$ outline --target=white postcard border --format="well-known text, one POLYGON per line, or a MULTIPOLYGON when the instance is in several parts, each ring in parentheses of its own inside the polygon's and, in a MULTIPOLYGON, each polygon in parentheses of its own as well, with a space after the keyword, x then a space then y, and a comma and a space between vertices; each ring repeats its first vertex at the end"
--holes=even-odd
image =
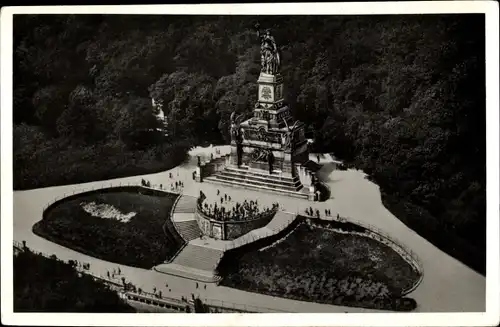
POLYGON ((1 288, 2 292, 1 311, 2 324, 29 325, 64 325, 87 326, 101 325, 112 326, 271 326, 420 326, 462 326, 495 325, 499 323, 499 188, 499 104, 498 3, 494 1, 429 1, 421 2, 316 3, 219 4, 209 5, 94 6, 61 6, 3 7, 1 14, 1 157, 1 256, 1 288), (90 14, 179 14, 284 15, 329 15, 420 14, 467 13, 484 13, 486 17, 487 155, 487 289, 486 313, 426 313, 300 314, 105 314, 13 313, 12 264, 13 218, 12 135, 12 14, 35 14, 33 13, 90 14))

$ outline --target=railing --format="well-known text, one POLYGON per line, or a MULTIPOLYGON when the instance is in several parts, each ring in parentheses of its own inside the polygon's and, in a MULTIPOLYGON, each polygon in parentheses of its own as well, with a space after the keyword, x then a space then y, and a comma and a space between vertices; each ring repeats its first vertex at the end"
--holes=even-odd
MULTIPOLYGON (((393 244, 396 245, 395 249, 400 248, 404 250, 397 252, 401 255, 418 270, 423 277, 422 263, 417 254, 400 242, 395 240, 385 232, 372 225, 350 218, 341 217, 340 222, 350 222, 358 225, 379 235, 388 240, 393 244)), ((153 184, 149 186, 143 186, 140 181, 136 183, 131 182, 125 183, 118 183, 113 185, 113 183, 103 183, 100 188, 94 186, 87 189, 83 188, 74 191, 70 193, 64 193, 63 196, 57 197, 43 207, 44 212, 48 207, 69 196, 80 194, 88 192, 113 188, 118 187, 129 187, 133 186, 160 191, 167 193, 182 195, 182 189, 176 189, 174 192, 164 187, 160 187, 160 184, 153 184)), ((231 248, 237 248, 260 239, 274 235, 275 233, 268 233, 261 235, 262 232, 261 227, 236 239, 232 240, 231 245, 225 247, 225 251, 231 248), (254 231, 260 231, 258 236, 255 235, 254 231)), ((315 216, 312 216, 305 214, 300 215, 313 219, 319 219, 315 216)), ((279 230, 284 229, 288 224, 286 223, 281 226, 279 230)), ((332 219, 326 219, 320 217, 321 220, 336 220, 334 216, 332 219)), ((296 214, 299 214, 298 208, 296 214)), ((180 196, 176 201, 176 203, 180 198, 180 196)), ((270 223, 274 221, 271 219, 270 223)), ((174 204, 172 211, 175 207, 174 204)), ((199 205, 197 200, 197 206, 199 205)))
POLYGON ((423 278, 424 274, 423 265, 418 255, 413 251, 400 242, 396 240, 378 227, 350 218, 341 217, 338 219, 332 216, 332 219, 324 219, 321 217, 306 215, 301 215, 312 220, 317 219, 325 221, 329 221, 348 222, 360 226, 366 230, 364 233, 352 231, 348 232, 342 232, 345 233, 356 234, 366 236, 376 240, 390 247, 395 251, 420 274, 419 280, 410 287, 402 291, 402 294, 405 295, 411 292, 419 285, 423 278))
MULTIPOLYGON (((76 261, 73 261, 77 263, 75 270, 80 273, 90 276, 95 280, 98 280, 112 287, 116 291, 124 294, 129 293, 133 294, 135 293, 143 297, 146 297, 153 301, 156 300, 163 300, 178 304, 179 305, 185 305, 189 302, 175 297, 159 295, 158 293, 153 293, 142 290, 139 292, 126 291, 123 283, 117 282, 95 274, 90 271, 90 264, 76 261), (88 269, 82 268, 88 264, 88 269)), ((238 303, 207 298, 203 298, 202 302, 210 307, 216 307, 231 310, 238 310, 244 312, 287 312, 285 311, 272 309, 268 308, 249 305, 238 303)), ((49 259, 54 259, 61 262, 69 263, 70 260, 67 261, 59 259, 54 253, 50 255, 45 253, 31 250, 27 245, 26 248, 22 242, 13 241, 13 246, 22 251, 29 251, 34 254, 42 256, 49 259)))
POLYGON ((227 223, 231 224, 246 223, 264 219, 274 215, 278 212, 278 208, 269 208, 269 211, 260 212, 254 215, 248 216, 240 220, 235 220, 230 218, 226 220, 216 218, 211 216, 204 210, 200 198, 197 201, 197 211, 204 219, 212 222, 221 223, 227 223))
POLYGON ((207 299, 202 299, 203 303, 208 306, 214 308, 233 309, 231 310, 246 312, 252 312, 259 313, 257 312, 273 313, 271 312, 277 313, 281 313, 292 312, 290 311, 272 309, 256 306, 251 305, 243 304, 228 302, 220 300, 207 299))
MULTIPOLYGON (((349 222, 360 226, 380 236, 365 234, 366 236, 374 238, 386 244, 396 251, 400 255, 419 272, 420 276, 419 280, 411 287, 403 291, 405 295, 412 291, 419 285, 423 278, 424 274, 422 262, 416 253, 377 227, 360 221, 355 219, 342 217, 338 220, 334 217, 331 219, 325 219, 322 217, 311 216, 300 212, 298 207, 295 213, 311 219, 317 219, 329 221, 334 220, 342 222, 349 222), (386 239, 389 244, 385 243, 386 239)), ((182 188, 172 191, 165 187, 160 187, 161 184, 153 184, 149 186, 142 185, 141 180, 136 183, 131 182, 125 183, 120 182, 115 184, 103 182, 100 187, 80 188, 69 193, 64 193, 63 196, 55 197, 52 202, 47 203, 43 208, 43 212, 49 207, 59 201, 69 196, 80 194, 88 192, 113 188, 120 187, 129 187, 133 186, 160 191, 167 193, 182 195, 182 188)), ((258 240, 272 236, 287 227, 290 223, 285 223, 279 226, 279 230, 275 232, 264 232, 261 230, 267 226, 256 229, 238 238, 231 241, 230 245, 224 247, 224 251, 231 249, 240 247, 258 240)), ((214 268, 216 268, 224 254, 221 254, 214 268)), ((269 222, 273 223, 274 218, 269 222)), ((16 245, 19 246, 19 241, 16 245)))
MULTIPOLYGON (((318 220, 327 221, 350 222, 363 228, 367 231, 364 233, 351 231, 346 233, 354 234, 358 234, 375 239, 380 242, 389 246, 395 251, 419 273, 419 279, 409 287, 401 292, 403 296, 413 291, 422 281, 424 274, 423 266, 421 261, 417 254, 413 251, 393 238, 385 232, 374 226, 354 219, 341 217, 337 220, 334 216, 332 219, 323 219, 322 217, 318 220)), ((257 229, 234 240, 229 245, 224 247, 224 252, 230 249, 238 248, 261 239, 267 238, 275 235, 282 231, 294 221, 292 221, 280 224, 278 228, 272 232, 265 232, 261 229, 257 229)), ((314 216, 301 215, 313 221, 319 219, 314 216)), ((223 256, 223 252, 214 268, 215 270, 223 256)), ((281 240, 277 240, 274 244, 281 240)))
MULTIPOLYGON (((108 189, 124 187, 139 187, 145 189, 163 192, 173 194, 179 195, 175 201, 172 207, 171 212, 171 217, 172 217, 175 207, 182 195, 182 188, 178 188, 173 190, 174 191, 170 190, 162 184, 152 184, 148 186, 144 185, 141 181, 146 181, 148 180, 140 179, 142 180, 136 183, 133 182, 123 183, 120 182, 116 184, 110 183, 103 183, 101 187, 97 187, 83 188, 76 190, 70 193, 65 193, 61 196, 55 198, 50 202, 46 204, 43 208, 44 212, 52 205, 70 196, 72 196, 100 190, 104 190, 108 189)), ((184 248, 186 244, 184 239, 184 243, 179 250, 168 262, 171 262, 180 252, 184 248)), ((182 237, 174 223, 172 223, 176 232, 182 237)))
POLYGON ((284 222, 279 224, 275 221, 276 217, 279 213, 279 210, 271 221, 265 226, 261 228, 252 231, 236 239, 232 240, 231 245, 225 249, 238 248, 261 239, 267 238, 275 235, 284 230, 294 219, 290 221, 284 222), (272 230, 268 231, 264 231, 263 228, 267 228, 268 224, 273 224, 278 227, 272 230))
MULTIPOLYGON (((225 252, 229 250, 238 248, 254 242, 263 239, 271 237, 279 233, 289 226, 295 219, 281 224, 280 224, 278 229, 273 229, 275 230, 263 232, 263 228, 266 228, 267 225, 261 228, 256 229, 238 238, 231 241, 228 245, 224 246, 223 250, 220 254, 218 259, 214 265, 212 270, 216 271, 217 267, 222 259, 225 252)), ((268 224, 274 220, 274 216, 273 219, 268 224)))
POLYGON ((141 187, 145 189, 155 190, 156 191, 161 191, 166 193, 182 195, 183 188, 179 188, 172 190, 170 190, 161 184, 154 184, 147 186, 143 185, 140 181, 136 183, 131 182, 125 183, 120 182, 115 184, 111 183, 107 184, 108 183, 104 183, 99 187, 94 186, 87 188, 80 188, 69 193, 65 193, 61 196, 57 196, 50 202, 43 206, 43 212, 49 207, 55 203, 64 199, 70 196, 96 191, 114 188, 125 187, 141 187), (163 187, 159 186, 162 185, 163 187))
MULTIPOLYGON (((166 261, 166 263, 171 263, 179 254, 186 246, 188 242, 184 239, 182 235, 178 229, 175 223, 172 219, 175 212, 175 209, 178 203, 182 196, 183 195, 179 195, 176 199, 171 209, 170 218, 167 217, 167 219, 170 219, 173 227, 175 231, 183 241, 183 243, 173 256, 166 261)), ((169 222, 165 222, 166 225, 169 222)), ((166 226, 163 228, 167 228, 166 226)))
POLYGON ((200 173, 202 177, 207 177, 215 173, 224 169, 226 165, 226 161, 231 154, 215 154, 214 156, 212 152, 213 156, 209 155, 198 155, 200 158, 200 173), (223 159, 222 161, 219 159, 223 159))

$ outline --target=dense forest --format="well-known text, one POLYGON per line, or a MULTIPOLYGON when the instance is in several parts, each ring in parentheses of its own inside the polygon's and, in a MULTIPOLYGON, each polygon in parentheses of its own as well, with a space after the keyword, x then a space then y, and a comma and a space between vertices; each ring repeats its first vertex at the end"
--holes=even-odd
POLYGON ((184 160, 188 149, 194 145, 227 143, 229 113, 251 111, 256 100, 256 82, 259 72, 259 44, 253 27, 257 21, 265 28, 271 28, 281 50, 286 99, 296 118, 305 122, 315 140, 315 151, 332 152, 352 167, 364 170, 381 188, 385 205, 409 226, 438 246, 481 272, 485 270, 485 238, 486 212, 484 15, 324 16, 221 16, 25 15, 14 18, 14 188, 21 189, 115 177, 164 170, 184 160), (148 132, 160 126, 151 103, 152 98, 161 103, 168 123, 167 135, 148 132))
POLYGON ((117 293, 101 282, 96 281, 90 276, 78 273, 75 269, 76 262, 67 263, 53 258, 48 258, 26 250, 14 255, 14 311, 19 312, 112 312, 118 313, 135 312, 133 308, 120 299, 117 293))

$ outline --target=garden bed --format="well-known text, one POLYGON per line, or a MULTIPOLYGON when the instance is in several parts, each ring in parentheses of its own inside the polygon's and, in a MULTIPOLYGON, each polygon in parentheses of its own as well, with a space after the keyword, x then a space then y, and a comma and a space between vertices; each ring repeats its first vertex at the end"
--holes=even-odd
POLYGON ((44 218, 33 227, 34 233, 49 240, 79 252, 104 260, 126 265, 148 269, 169 259, 175 254, 182 245, 182 241, 168 225, 172 207, 178 195, 135 187, 121 187, 78 194, 64 199, 50 206, 44 213, 44 218))
POLYGON ((307 224, 307 219, 299 216, 297 228, 288 230, 289 234, 278 242, 264 247, 232 251, 227 252, 218 268, 222 279, 221 284, 227 286, 254 292, 300 300, 339 305, 402 311, 410 311, 416 307, 415 300, 401 297, 403 291, 416 283, 420 276, 417 271, 390 247, 370 238, 361 235, 340 233, 334 230, 363 232, 364 228, 351 223, 319 221, 314 219, 315 227, 307 224))

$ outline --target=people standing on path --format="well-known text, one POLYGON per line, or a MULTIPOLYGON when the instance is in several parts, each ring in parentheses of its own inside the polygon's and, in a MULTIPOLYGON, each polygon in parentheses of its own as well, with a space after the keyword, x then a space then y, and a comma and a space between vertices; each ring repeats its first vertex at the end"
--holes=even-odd
POLYGON ((318 153, 317 156, 317 162, 320 163, 320 157, 318 153))

